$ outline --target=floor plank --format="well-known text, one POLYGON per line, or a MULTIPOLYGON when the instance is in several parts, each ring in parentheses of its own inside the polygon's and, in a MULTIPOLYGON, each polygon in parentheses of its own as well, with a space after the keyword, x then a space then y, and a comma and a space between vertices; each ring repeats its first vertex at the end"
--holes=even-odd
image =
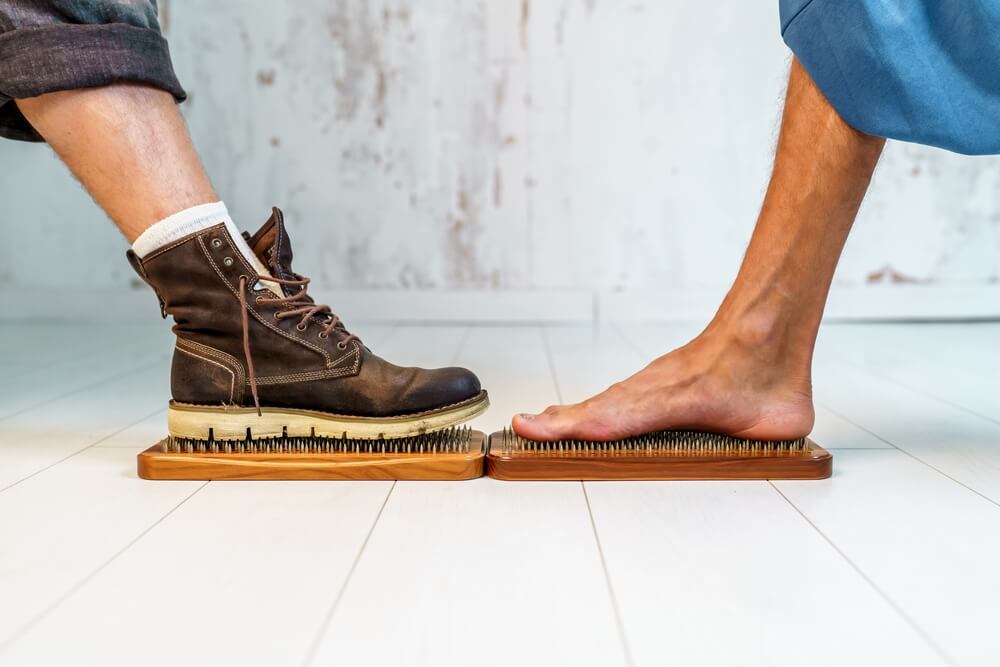
POLYGON ((1000 576, 996 575, 1000 554, 1000 508, 900 452, 896 451, 839 451, 835 478, 822 482, 775 482, 776 487, 937 645, 959 665, 995 665, 1000 649, 1000 636, 995 631, 995 620, 1000 617, 1000 576))
POLYGON ((316 654, 313 664, 364 665, 371 667, 406 665, 620 665, 625 663, 582 492, 579 483, 510 483, 484 479, 467 482, 398 482, 316 654))
POLYGON ((766 482, 612 482, 586 485, 628 639, 638 665, 817 665, 876 664, 936 665, 942 662, 911 627, 766 482))
POLYGON ((403 366, 415 366, 425 368, 436 368, 454 365, 456 358, 469 334, 469 327, 459 326, 399 325, 386 332, 374 350, 379 355, 393 363, 403 366))
POLYGON ((0 325, 0 365, 11 378, 22 378, 53 367, 74 361, 95 358, 110 360, 124 356, 122 347, 134 344, 148 347, 149 351, 155 352, 157 344, 168 345, 172 339, 171 328, 156 317, 156 321, 139 323, 88 323, 84 326, 52 322, 34 322, 16 326, 10 324, 0 325))
POLYGON ((831 331, 832 353, 851 364, 879 377, 969 410, 1000 424, 1000 406, 996 378, 1000 370, 1000 328, 986 324, 904 326, 898 325, 872 325, 869 329, 856 326, 838 328, 831 331), (973 337, 973 331, 982 335, 973 337))
POLYGON ((614 327, 622 338, 644 361, 643 365, 647 364, 657 358, 687 343, 703 329, 705 325, 698 323, 628 323, 618 325, 614 327))
MULTIPOLYGON (((34 368, 43 367, 48 363, 54 363, 79 355, 92 344, 88 337, 76 336, 66 336, 66 326, 57 326, 50 322, 28 322, 18 325, 9 322, 0 324, 0 364, 11 377, 18 377, 34 368)), ((113 335, 116 329, 112 326, 94 327, 94 331, 102 337, 113 335)))
MULTIPOLYGON (((208 664, 271 665, 300 664, 324 621, 388 492, 392 482, 211 482, 11 645, 5 658, 18 665, 50 664, 153 665, 208 664), (93 624, 95 614, 99 615, 102 632, 93 624)), ((177 486, 177 482, 146 483, 143 494, 177 486)), ((101 449, 99 455, 121 455, 126 452, 101 449)))
MULTIPOLYGON (((163 363, 86 393, 78 393, 43 407, 57 417, 44 419, 41 407, 0 423, 6 475, 15 476, 96 441, 92 448, 58 463, 0 494, 0 502, 31 504, 32 512, 0 513, 0 520, 18 521, 14 530, 24 534, 30 525, 55 526, 6 553, 9 569, 30 569, 32 577, 20 579, 4 600, 32 597, 31 603, 17 606, 18 617, 2 625, 13 633, 60 597, 73 593, 13 644, 8 655, 19 664, 85 663, 100 664, 173 664, 215 656, 217 662, 227 662, 234 653, 228 638, 259 624, 258 642, 247 642, 242 664, 277 664, 297 651, 304 657, 309 641, 323 624, 331 600, 342 585, 351 562, 391 483, 314 485, 229 483, 210 488, 174 523, 159 526, 113 561, 76 593, 72 587, 96 567, 95 560, 117 553, 117 537, 154 525, 172 506, 148 510, 156 499, 190 492, 202 483, 149 483, 135 477, 135 454, 163 435, 168 366, 163 363), (203 614, 197 627, 204 637, 174 644, 151 659, 148 646, 159 643, 159 632, 179 619, 191 620, 193 599, 203 614), (114 642, 92 641, 93 629, 87 618, 97 610, 121 630, 114 642), (275 620, 258 609, 262 597, 279 609, 289 606, 282 618, 299 633, 281 627, 284 644, 269 635, 275 620), (111 426, 152 406, 153 412, 125 429, 105 435, 111 426), (49 643, 50 632, 57 632, 67 642, 49 643), (186 573, 180 582, 168 573, 176 570, 186 573), (301 564, 302 553, 312 553, 316 558, 301 564), (233 626, 228 635, 217 632, 228 622, 233 626), (293 621, 312 616, 313 626, 293 621), (119 469, 109 484, 108 472, 119 469), (204 604, 215 597, 220 605, 204 604)), ((393 326, 366 326, 368 340, 384 340, 393 326)))
MULTIPOLYGON (((0 558, 0 646, 98 569, 105 562, 200 487, 202 483, 150 484, 135 477, 135 457, 130 451, 93 449, 80 454, 0 494, 0 535, 4 535, 0 558)), ((103 603, 91 609, 91 615, 102 616, 108 609, 103 603)), ((94 624, 83 618, 82 627, 93 633, 94 624)), ((0 664, 20 664, 6 658, 0 652, 0 664)))
MULTIPOLYGON (((406 664, 624 664, 624 657, 581 486, 573 483, 506 483, 485 479, 468 482, 398 483, 316 652, 315 664, 401 665, 406 664), (383 641, 386 615, 393 618, 392 641, 383 641)), ((511 413, 558 401, 541 331, 534 327, 472 327, 454 361, 475 370, 493 398, 492 411, 472 424, 488 432, 509 423, 511 413)), ((408 356, 419 353, 400 347, 396 352, 408 356)), ((418 336, 410 339, 416 348, 423 344, 418 336)))
POLYGON ((826 405, 854 423, 995 502, 1000 503, 1000 425, 962 409, 862 371, 846 364, 817 359, 815 378, 818 395, 822 395, 826 405))
MULTIPOLYGON (((816 363, 817 441, 835 451, 835 477, 822 483, 587 483, 516 484, 482 480, 465 483, 212 483, 189 498, 199 483, 150 483, 135 479, 135 453, 163 435, 170 337, 106 331, 104 350, 87 357, 69 344, 18 391, 0 389, 0 415, 24 410, 0 423, 0 588, 0 643, 30 625, 0 656, 0 664, 165 664, 192 663, 284 664, 300 662, 377 665, 418 664, 651 664, 937 664, 988 665, 1000 648, 989 623, 1000 614, 1000 577, 994 572, 1000 549, 1000 425, 989 389, 1000 365, 998 325, 824 326, 816 363), (57 392, 57 363, 78 368, 57 392), (145 367, 134 365, 144 353, 159 360, 145 367)), ((493 402, 492 410, 472 424, 487 432, 504 426, 513 414, 590 396, 698 333, 699 325, 623 325, 617 327, 363 326, 357 331, 375 352, 398 364, 425 366, 466 365, 478 373, 493 402)), ((27 328, 0 326, 0 363, 19 372, 29 367, 5 343, 22 340, 20 354, 54 344, 63 333, 59 325, 33 324, 27 328)))
POLYGON ((170 348, 150 340, 135 339, 121 342, 114 351, 104 350, 97 352, 83 350, 75 357, 66 361, 32 370, 29 374, 13 378, 0 387, 0 421, 39 406, 79 392, 90 392, 98 389, 105 383, 125 374, 134 372, 168 357, 170 348))
MULTIPOLYGON (((942 659, 911 625, 771 488, 762 483, 714 483, 586 484, 628 640, 639 664, 829 664, 942 664, 942 659), (814 655, 815 637, 809 636, 816 626, 835 636, 852 637, 819 655, 814 655), (724 622, 731 635, 747 627, 747 634, 722 644, 710 640, 721 607, 729 613, 724 622), (773 615, 784 619, 780 624, 762 626, 758 618, 773 615), (777 564, 781 574, 763 578, 758 575, 777 564), (727 599, 741 600, 737 608, 727 607, 727 599), (663 610, 662 600, 681 601, 663 610)), ((820 404, 813 437, 829 448, 891 448, 890 444, 820 404)), ((638 351, 652 357, 685 342, 694 331, 688 326, 638 325, 622 333, 638 351)))
POLYGON ((649 360, 640 355, 632 345, 624 339, 617 328, 584 326, 550 326, 543 329, 562 403, 576 403, 601 392, 616 382, 624 379, 642 368, 649 360))
POLYGON ((0 490, 118 432, 163 408, 168 398, 168 362, 164 359, 157 363, 83 391, 55 400, 0 421, 0 456, 4 460, 0 470, 0 490))
POLYGON ((92 447, 99 448, 120 448, 129 449, 137 453, 141 450, 153 445, 165 437, 166 433, 166 404, 162 409, 156 410, 151 414, 120 431, 97 441, 92 447))
POLYGON ((891 449, 892 445, 828 408, 821 401, 826 399, 820 391, 815 404, 815 416, 816 420, 810 436, 817 444, 829 450, 846 449, 891 449))
POLYGON ((513 413, 539 410, 558 400, 540 327, 530 326, 493 327, 489 326, 470 327, 462 346, 454 357, 455 365, 467 367, 477 373, 484 389, 489 392, 491 403, 488 413, 470 422, 471 427, 490 433, 509 425, 513 413))
MULTIPOLYGON (((169 397, 169 357, 172 347, 172 339, 165 344, 156 337, 145 340, 144 345, 149 353, 157 355, 158 361, 147 368, 142 368, 134 378, 128 375, 63 398, 17 416, 14 420, 0 421, 0 452, 4 441, 19 442, 33 457, 46 449, 37 443, 44 441, 66 444, 80 442, 80 438, 68 439, 67 434, 82 437, 92 433, 98 447, 135 447, 133 433, 140 428, 146 435, 147 447, 166 435, 166 418, 165 411, 169 397), (132 423, 128 430, 120 434, 97 431, 88 431, 86 425, 90 423, 102 424, 106 422, 121 427, 132 423), (163 409, 157 411, 157 404, 163 409)), ((395 325, 370 324, 363 327, 365 341, 376 347, 394 332, 395 325)))

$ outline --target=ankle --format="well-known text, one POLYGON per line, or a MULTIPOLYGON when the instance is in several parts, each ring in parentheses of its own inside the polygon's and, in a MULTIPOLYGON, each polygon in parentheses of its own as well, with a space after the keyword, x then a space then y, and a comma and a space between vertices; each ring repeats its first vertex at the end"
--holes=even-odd
POLYGON ((741 308, 724 304, 705 330, 705 335, 720 342, 729 349, 737 348, 752 351, 758 355, 768 356, 772 353, 776 355, 785 351, 789 343, 789 332, 791 327, 787 317, 780 308, 767 307, 741 308))
POLYGON ((727 357, 734 355, 750 361, 753 365, 766 367, 767 371, 757 376, 762 379, 770 377, 782 385, 810 386, 812 356, 815 339, 815 327, 810 328, 798 322, 783 309, 764 306, 748 309, 721 309, 702 336, 715 342, 727 357))
POLYGON ((758 353, 766 353, 770 352, 779 353, 787 347, 789 326, 779 311, 767 309, 757 309, 724 317, 721 324, 724 337, 732 345, 754 351, 758 353))

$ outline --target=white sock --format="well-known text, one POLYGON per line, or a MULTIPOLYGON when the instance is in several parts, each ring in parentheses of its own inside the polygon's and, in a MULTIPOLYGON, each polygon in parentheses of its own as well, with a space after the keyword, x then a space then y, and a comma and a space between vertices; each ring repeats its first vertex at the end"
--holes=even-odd
POLYGON ((242 234, 238 231, 223 201, 195 206, 176 213, 156 223, 144 231, 133 243, 132 250, 141 258, 161 247, 191 234, 218 224, 224 223, 238 250, 259 275, 271 275, 269 271, 247 244, 242 234))

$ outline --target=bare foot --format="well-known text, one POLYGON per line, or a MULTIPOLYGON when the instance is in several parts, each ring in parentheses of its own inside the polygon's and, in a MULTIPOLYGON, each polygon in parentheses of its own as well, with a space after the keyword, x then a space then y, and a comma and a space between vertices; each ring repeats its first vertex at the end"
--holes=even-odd
POLYGON ((613 440, 666 429, 685 429, 715 432, 752 439, 791 440, 807 435, 812 429, 814 418, 808 357, 794 362, 779 351, 784 347, 757 334, 736 336, 707 331, 688 344, 655 360, 639 372, 599 394, 578 404, 549 407, 539 415, 517 415, 513 420, 514 430, 521 436, 535 440, 579 439, 584 440, 613 440))

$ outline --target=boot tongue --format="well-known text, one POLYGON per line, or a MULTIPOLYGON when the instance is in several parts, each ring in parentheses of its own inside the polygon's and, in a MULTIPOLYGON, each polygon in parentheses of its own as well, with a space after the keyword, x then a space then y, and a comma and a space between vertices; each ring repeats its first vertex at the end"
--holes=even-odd
MULTIPOLYGON (((285 228, 282 210, 273 207, 271 216, 253 236, 243 232, 248 244, 254 253, 275 277, 287 280, 293 280, 299 278, 292 272, 292 251, 289 237, 285 228)), ((281 286, 283 295, 289 296, 300 291, 298 287, 281 286)), ((343 323, 338 323, 335 329, 344 333, 348 333, 343 323)), ((311 296, 298 297, 302 300, 314 303, 311 296)), ((329 316, 319 315, 320 320, 328 321, 329 316)))
POLYGON ((284 224, 282 211, 275 207, 272 211, 272 215, 256 233, 248 239, 248 243, 253 251, 275 277, 288 280, 295 278, 292 269, 292 251, 289 238, 284 224))

